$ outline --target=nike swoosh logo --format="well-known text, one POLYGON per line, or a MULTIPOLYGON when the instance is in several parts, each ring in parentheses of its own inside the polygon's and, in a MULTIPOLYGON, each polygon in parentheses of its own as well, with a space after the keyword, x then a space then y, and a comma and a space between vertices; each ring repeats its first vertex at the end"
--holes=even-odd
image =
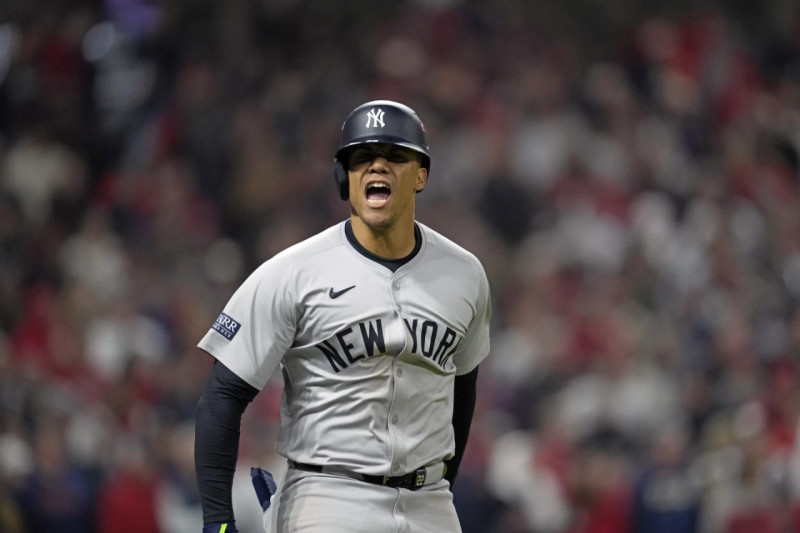
POLYGON ((335 299, 347 292, 355 287, 355 285, 351 286, 338 291, 334 291, 332 287, 329 292, 329 296, 331 299, 335 299))

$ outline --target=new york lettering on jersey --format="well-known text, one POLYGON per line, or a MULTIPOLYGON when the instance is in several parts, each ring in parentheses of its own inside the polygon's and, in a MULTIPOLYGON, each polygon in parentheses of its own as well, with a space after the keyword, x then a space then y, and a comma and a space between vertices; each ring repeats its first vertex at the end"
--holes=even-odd
MULTIPOLYGON (((382 319, 378 318, 373 321, 365 321, 341 330, 331 337, 315 345, 325 356, 334 371, 338 373, 361 359, 386 354, 386 344, 382 319)), ((403 321, 411 338, 409 349, 410 353, 425 357, 444 369, 448 360, 457 349, 463 337, 450 327, 430 320, 404 318, 403 321)))

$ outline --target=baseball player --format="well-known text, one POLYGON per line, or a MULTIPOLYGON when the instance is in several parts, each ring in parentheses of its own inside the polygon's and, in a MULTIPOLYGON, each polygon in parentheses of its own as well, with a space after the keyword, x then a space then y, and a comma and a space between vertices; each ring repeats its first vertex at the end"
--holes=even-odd
MULTIPOLYGON (((235 292, 198 346, 217 359, 197 408, 195 462, 206 533, 236 532, 230 491, 237 460, 240 421, 244 409, 279 367, 284 381, 277 451, 289 461, 276 508, 276 525, 280 533, 437 533, 461 531, 450 490, 466 445, 475 402, 478 365, 489 353, 490 293, 485 271, 476 257, 415 219, 415 194, 425 189, 431 163, 424 125, 412 109, 399 103, 378 99, 355 108, 343 123, 340 146, 334 157, 334 176, 339 195, 351 204, 350 218, 274 256, 257 268, 235 292)), ((277 487, 270 473, 253 467, 253 485, 265 511, 277 487)))

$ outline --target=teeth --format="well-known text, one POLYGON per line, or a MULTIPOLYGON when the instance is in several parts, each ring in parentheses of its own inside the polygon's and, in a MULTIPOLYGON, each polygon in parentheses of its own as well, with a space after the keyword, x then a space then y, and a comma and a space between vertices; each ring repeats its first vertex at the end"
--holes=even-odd
POLYGON ((382 188, 386 189, 390 188, 384 183, 374 183, 369 185, 369 188, 382 188))

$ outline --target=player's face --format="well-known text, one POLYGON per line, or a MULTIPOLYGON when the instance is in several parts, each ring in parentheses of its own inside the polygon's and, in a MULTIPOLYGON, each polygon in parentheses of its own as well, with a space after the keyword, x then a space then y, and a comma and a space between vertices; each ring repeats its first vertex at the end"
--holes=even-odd
POLYGON ((350 200, 354 214, 363 220, 365 224, 374 230, 385 230, 401 220, 413 221, 414 216, 415 194, 424 188, 427 178, 427 170, 421 166, 419 154, 411 149, 389 144, 375 143, 355 147, 349 154, 348 160, 350 200))

